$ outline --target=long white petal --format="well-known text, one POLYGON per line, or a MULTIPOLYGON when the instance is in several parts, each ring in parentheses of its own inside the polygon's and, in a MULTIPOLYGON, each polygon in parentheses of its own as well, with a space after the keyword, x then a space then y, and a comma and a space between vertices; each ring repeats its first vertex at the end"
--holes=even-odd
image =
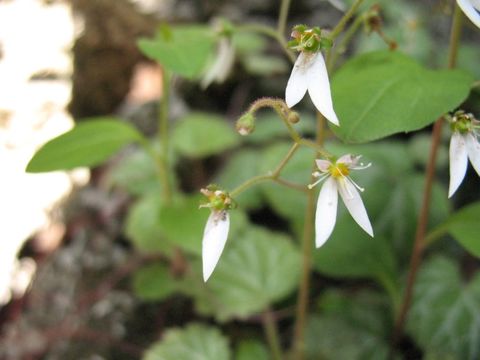
POLYGON ((218 262, 226 242, 228 234, 230 222, 228 212, 221 214, 214 212, 212 212, 208 218, 204 233, 202 245, 203 276, 205 283, 211 275, 218 262))
POLYGON ((293 68, 289 79, 287 84, 285 96, 285 100, 288 107, 292 107, 298 103, 304 96, 307 90, 308 85, 308 81, 307 77, 306 68, 308 68, 307 60, 305 54, 301 52, 296 61, 293 68))
POLYGON ((464 136, 456 132, 454 132, 451 138, 449 151, 450 165, 449 169, 450 173, 450 177, 448 197, 450 198, 456 191, 462 182, 465 175, 468 163, 468 158, 466 145, 464 136))
POLYGON ((457 0, 457 3, 464 13, 476 26, 480 28, 480 1, 476 0, 457 0))
POLYGON ((308 89, 312 101, 320 113, 331 122, 336 125, 339 125, 339 121, 333 107, 330 88, 330 84, 327 70, 324 59, 321 53, 319 51, 316 55, 307 71, 308 89))
POLYGON ((480 144, 474 136, 471 133, 465 136, 466 140, 466 144, 468 155, 469 158, 472 165, 479 176, 480 176, 480 144))
POLYGON ((329 177, 325 182, 322 187, 318 197, 315 221, 315 227, 316 231, 315 242, 317 248, 323 245, 329 238, 334 228, 336 221, 338 199, 337 184, 333 178, 329 177))
POLYGON ((359 193, 356 188, 348 178, 337 180, 339 182, 338 186, 339 192, 345 205, 353 218, 361 228, 371 236, 373 237, 373 230, 370 221, 362 200, 359 193))

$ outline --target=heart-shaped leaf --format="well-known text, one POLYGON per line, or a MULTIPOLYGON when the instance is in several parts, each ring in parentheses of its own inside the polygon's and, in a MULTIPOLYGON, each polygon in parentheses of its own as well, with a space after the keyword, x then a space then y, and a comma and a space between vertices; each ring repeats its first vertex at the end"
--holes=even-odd
POLYGON ((331 125, 332 130, 345 142, 359 143, 379 139, 400 132, 407 132, 420 129, 430 124, 447 112, 453 110, 463 102, 468 96, 473 79, 468 73, 460 70, 427 70, 410 58, 397 52, 377 51, 358 56, 344 64, 332 80, 332 89, 335 109, 340 120, 340 127, 331 125))

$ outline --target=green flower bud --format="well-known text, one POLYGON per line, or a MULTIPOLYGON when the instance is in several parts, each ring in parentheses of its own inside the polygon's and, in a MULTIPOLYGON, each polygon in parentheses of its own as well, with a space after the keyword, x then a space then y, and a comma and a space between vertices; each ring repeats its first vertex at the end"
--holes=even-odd
POLYGON ((248 112, 244 114, 238 119, 236 124, 236 128, 240 135, 245 136, 250 134, 254 131, 255 127, 255 118, 253 114, 249 112, 248 112))

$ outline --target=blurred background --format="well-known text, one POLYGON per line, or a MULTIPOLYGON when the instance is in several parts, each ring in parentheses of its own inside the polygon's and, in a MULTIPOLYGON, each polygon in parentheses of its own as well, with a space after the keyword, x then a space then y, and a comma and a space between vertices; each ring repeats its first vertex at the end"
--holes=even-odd
MULTIPOLYGON (((259 23, 275 26, 280 4, 275 0, 221 0, 0 0, 0 359, 135 359, 170 326, 184 324, 198 317, 188 297, 152 294, 131 275, 146 263, 164 258, 161 252, 143 252, 136 250, 137 243, 154 241, 156 228, 155 219, 151 220, 151 204, 135 202, 137 198, 156 187, 152 167, 130 146, 98 168, 38 174, 25 174, 26 164, 41 145, 87 118, 115 114, 150 136, 156 133, 158 100, 162 95, 162 69, 141 54, 136 45, 138 38, 153 36, 160 22, 213 24, 215 18, 223 17, 236 24, 259 23)), ((171 122, 194 110, 219 114, 232 124, 252 101, 262 96, 282 97, 291 66, 276 42, 259 36, 252 39, 246 49, 237 51, 233 67, 225 82, 202 89, 199 83, 180 79, 174 79, 171 104, 171 122)), ((388 4, 383 13, 385 37, 398 43, 398 48, 429 67, 445 67, 450 21, 451 1, 377 1, 388 4)), ((218 176, 234 154, 226 152, 197 158, 184 157, 176 163, 175 174, 180 189, 191 195, 216 178, 231 186, 237 183, 234 174, 218 176)), ((349 0, 299 0, 292 2, 288 26, 300 23, 330 28, 339 20, 349 0)), ((284 213, 257 193, 245 200, 250 221, 288 232, 284 213)), ((458 63, 479 78, 480 38, 468 22, 458 63)), ((345 55, 389 48, 384 38, 361 31, 345 55)), ((452 205, 458 207, 480 197, 477 178, 469 171, 469 177, 452 205)), ((411 145, 417 169, 423 169, 428 142, 424 136, 411 145)), ((474 92, 467 104, 467 109, 480 115, 480 94, 474 92)), ((169 262, 169 273, 178 276, 184 265, 181 260, 169 262)), ((446 184, 446 151, 440 154, 440 172, 446 184)), ((236 331, 235 322, 223 325, 230 334, 236 331)), ((408 144, 411 135, 400 135, 395 139, 408 144)), ((307 136, 314 130, 306 124, 303 130, 307 136)), ((274 129, 263 138, 279 136, 274 129)), ((312 114, 311 104, 299 105, 312 114)), ((250 158, 236 159, 246 165, 250 158)), ((255 320, 242 330, 256 326, 255 320)))

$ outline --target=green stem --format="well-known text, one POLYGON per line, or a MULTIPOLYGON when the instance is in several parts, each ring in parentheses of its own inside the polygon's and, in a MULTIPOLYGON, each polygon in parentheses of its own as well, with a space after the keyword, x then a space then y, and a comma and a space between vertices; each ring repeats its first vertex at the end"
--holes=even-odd
POLYGON ((342 32, 346 25, 348 21, 352 18, 359 7, 363 1, 364 0, 356 0, 349 9, 340 20, 339 22, 331 32, 329 36, 333 41, 341 32, 342 32))
POLYGON ((160 105, 158 123, 158 135, 161 148, 160 156, 155 156, 161 183, 165 203, 170 203, 172 195, 169 178, 169 167, 168 163, 169 151, 169 131, 168 127, 169 107, 170 83, 171 76, 168 71, 164 68, 163 79, 163 90, 160 105))
MULTIPOLYGON (((422 254, 425 247, 426 241, 425 237, 431 200, 431 195, 435 172, 435 163, 439 145, 441 141, 441 134, 443 122, 443 117, 436 121, 433 128, 429 160, 427 164, 425 179, 425 185, 420 213, 418 219, 416 233, 410 263, 404 295, 395 322, 391 352, 402 335, 412 298, 413 294, 413 288, 421 261, 422 254)), ((453 18, 450 36, 450 43, 448 59, 448 68, 452 69, 455 67, 458 51, 458 45, 461 32, 462 12, 456 4, 453 18)))
MULTIPOLYGON (((256 176, 246 181, 230 192, 230 196, 233 197, 238 196, 242 192, 255 185, 262 182, 273 180, 277 182, 286 186, 290 186, 288 182, 279 180, 278 178, 281 172, 291 158, 298 149, 299 145, 298 143, 294 143, 286 155, 282 160, 275 170, 269 174, 256 176)), ((296 185, 294 188, 298 189, 296 185)))
MULTIPOLYGON (((302 268, 299 292, 297 299, 296 317, 293 338, 293 359, 300 360, 304 358, 305 345, 304 338, 304 332, 306 324, 306 320, 308 309, 308 300, 310 291, 311 269, 313 247, 312 240, 314 233, 314 221, 315 203, 314 192, 310 190, 307 194, 307 205, 304 218, 305 218, 302 241, 301 245, 302 249, 302 268)), ((321 148, 324 141, 324 134, 325 118, 319 113, 317 113, 316 145, 321 148)), ((312 174, 311 181, 312 182, 316 181, 312 174)), ((315 163, 312 169, 312 173, 316 168, 315 163)))
POLYGON ((257 24, 248 24, 242 25, 235 28, 240 31, 253 32, 265 35, 272 38, 276 40, 282 48, 284 52, 291 62, 294 63, 296 59, 294 54, 289 50, 287 41, 285 40, 284 36, 272 28, 268 26, 257 24))
POLYGON ((271 310, 272 309, 267 309, 262 315, 262 322, 267 340, 271 351, 272 357, 275 360, 283 360, 282 351, 280 344, 276 322, 271 310))
POLYGON ((288 15, 291 0, 282 0, 281 4, 280 9, 277 28, 277 32, 280 36, 284 36, 285 34, 286 26, 288 15))
POLYGON ((339 55, 346 51, 348 45, 362 24, 364 20, 364 14, 356 17, 353 23, 347 30, 342 38, 340 43, 334 47, 331 51, 328 52, 327 61, 327 67, 330 73, 338 59, 339 55))

